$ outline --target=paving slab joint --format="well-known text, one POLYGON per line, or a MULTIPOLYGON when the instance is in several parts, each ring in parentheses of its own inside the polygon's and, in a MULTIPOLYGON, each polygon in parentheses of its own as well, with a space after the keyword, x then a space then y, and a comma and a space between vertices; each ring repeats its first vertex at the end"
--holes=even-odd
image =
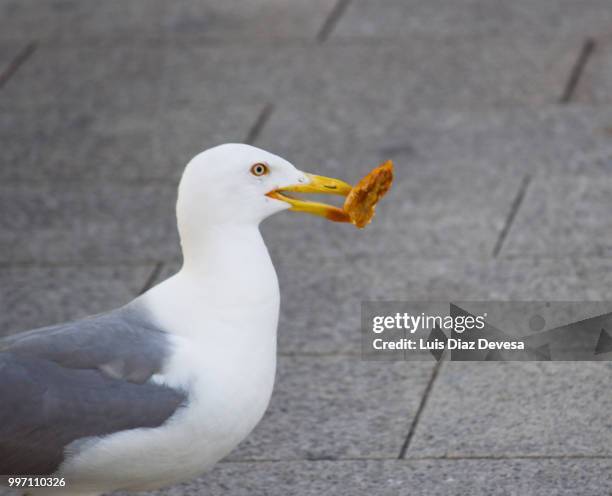
POLYGON ((338 22, 346 10, 351 0, 338 0, 334 6, 325 20, 316 38, 319 43, 324 43, 329 37, 332 32, 336 26, 338 22))
POLYGON ((424 392, 417 410, 410 427, 409 431, 401 448, 398 459, 405 459, 407 451, 414 436, 416 429, 426 405, 442 365, 443 361, 439 360, 434 367, 431 375, 424 392))
POLYGON ((5 85, 18 70, 32 55, 35 51, 37 47, 37 41, 32 41, 23 48, 13 59, 9 64, 5 70, 0 73, 0 89, 5 85))
POLYGON ((274 110, 274 105, 271 103, 267 103, 262 109, 255 121, 249 130, 245 139, 245 143, 250 144, 254 144, 260 135, 263 129, 269 120, 274 110))
POLYGON ((523 178, 516 196, 511 206, 510 210, 503 227, 499 235, 492 253, 493 257, 497 257, 501 250, 518 211, 522 203, 531 180, 531 175, 526 174, 523 178))
POLYGON ((592 38, 587 38, 583 44, 580 52, 571 70, 562 94, 559 99, 559 104, 565 104, 570 103, 574 95, 586 66, 596 48, 596 41, 592 38))

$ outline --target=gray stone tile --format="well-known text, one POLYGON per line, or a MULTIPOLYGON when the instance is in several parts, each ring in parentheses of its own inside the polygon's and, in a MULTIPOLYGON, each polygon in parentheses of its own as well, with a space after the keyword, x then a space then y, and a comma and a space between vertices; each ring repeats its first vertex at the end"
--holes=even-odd
POLYGON ((184 107, 162 108, 152 116, 135 111, 112 111, 101 113, 83 108, 80 103, 73 104, 47 104, 36 106, 15 106, 3 109, 0 118, 0 179, 26 182, 34 179, 58 182, 65 180, 127 180, 141 182, 152 179, 170 180, 177 183, 188 161, 200 151, 223 142, 241 142, 256 119, 262 107, 256 104, 227 105, 222 110, 206 104, 184 107), (216 119, 207 118, 212 113, 217 115, 216 119))
POLYGON ((397 156, 397 161, 415 163, 430 167, 458 163, 472 163, 484 169, 489 168, 517 173, 541 174, 545 176, 552 174, 608 174, 612 168, 612 136, 609 131, 612 124, 612 113, 608 107, 596 107, 574 105, 566 107, 555 106, 496 108, 473 111, 455 111, 449 110, 422 112, 391 127, 386 135, 379 138, 379 148, 381 156, 386 153, 397 156))
POLYGON ((466 290, 458 289, 457 294, 466 293, 470 299, 508 300, 513 301, 529 300, 574 301, 605 301, 611 298, 612 293, 606 281, 606 273, 612 272, 612 264, 608 259, 592 258, 570 258, 528 257, 530 258, 502 259, 485 262, 472 261, 472 266, 468 265, 459 271, 458 285, 464 283, 466 290))
POLYGON ((420 108, 481 107, 486 105, 527 103, 531 105, 555 102, 563 90, 565 80, 581 46, 552 39, 533 39, 523 38, 460 39, 452 42, 415 39, 407 44, 355 42, 316 45, 298 42, 279 44, 264 43, 248 45, 232 44, 220 46, 181 40, 168 44, 166 56, 167 90, 173 98, 195 101, 210 98, 244 98, 281 102, 294 99, 302 100, 306 108, 323 105, 359 106, 363 111, 363 118, 379 115, 400 107, 406 113, 420 108))
POLYGON ((510 495, 533 496, 573 496, 577 494, 601 495, 609 493, 612 487, 611 473, 612 463, 609 459, 563 459, 545 460, 433 460, 411 461, 385 460, 333 461, 303 461, 264 463, 223 463, 214 468, 211 472, 194 481, 163 490, 147 493, 160 496, 232 495, 239 496, 284 496, 288 494, 303 496, 317 496, 324 494, 343 496, 368 495, 375 494, 381 496, 412 495, 416 492, 433 496, 445 496, 451 494, 459 496, 505 496, 510 495))
POLYGON ((582 298, 586 300, 596 300, 607 301, 612 300, 612 291, 609 284, 605 281, 609 280, 609 274, 612 274, 612 264, 609 257, 600 258, 586 257, 576 257, 576 267, 578 280, 586 290, 583 297, 580 292, 574 298, 578 300, 582 298))
POLYGON ((574 95, 573 101, 591 104, 610 104, 612 101, 612 34, 608 30, 608 34, 596 40, 597 44, 585 67, 574 95))
MULTIPOLYGON (((152 162, 156 165, 159 171, 158 176, 178 182, 186 165, 195 155, 208 148, 224 143, 242 143, 264 108, 264 103, 220 100, 215 102, 195 102, 185 105, 179 103, 165 104, 153 132, 154 153, 152 162)), ((135 175, 141 178, 152 177, 151 164, 145 164, 135 175)))
POLYGON ((610 455, 612 442, 610 415, 611 401, 603 392, 612 378, 611 363, 457 363, 445 363, 433 388, 408 451, 408 456, 446 456, 451 457, 474 456, 581 456, 610 455))
POLYGON ((25 105, 54 104, 77 104, 82 109, 103 114, 119 110, 151 117, 158 110, 164 45, 160 40, 148 41, 128 38, 124 40, 99 39, 70 43, 39 43, 35 52, 16 74, 11 84, 3 89, 3 102, 25 105))
POLYGON ((20 180, 24 182, 43 179, 60 181, 81 178, 136 177, 143 172, 153 175, 162 167, 154 160, 154 121, 147 117, 119 112, 112 114, 113 122, 109 125, 109 119, 78 105, 45 104, 37 106, 13 106, 3 108, 0 118, 0 158, 2 165, 0 176, 5 180, 20 180))
POLYGON ((299 169, 317 174, 340 177, 353 184, 375 165, 388 158, 395 159, 396 166, 400 167, 399 173, 407 166, 406 153, 386 153, 381 150, 393 129, 405 126, 413 119, 400 105, 393 109, 378 109, 370 114, 369 109, 357 104, 349 105, 326 100, 323 104, 290 100, 278 103, 256 142, 256 146, 268 149, 292 162, 299 169))
POLYGON ((0 5, 0 18, 2 22, 0 31, 2 39, 22 39, 26 38, 49 39, 70 39, 86 37, 135 37, 145 32, 154 33, 161 28, 161 9, 164 3, 160 0, 149 0, 125 2, 118 0, 108 0, 101 2, 93 0, 52 0, 41 2, 34 0, 1 0, 0 5))
POLYGON ((280 102, 258 140, 256 145, 273 150, 291 161, 300 168, 331 174, 342 174, 347 181, 355 181, 376 164, 390 157, 396 163, 398 177, 407 176, 416 179, 423 169, 437 169, 442 174, 452 173, 456 164, 470 164, 483 170, 495 170, 534 174, 597 174, 612 171, 612 113, 608 107, 573 106, 561 107, 557 105, 532 107, 522 106, 469 109, 431 108, 408 112, 402 107, 369 113, 363 107, 331 103, 310 108, 299 102, 280 102))
POLYGON ((134 266, 111 266, 23 267, 0 268, 0 335, 6 335, 21 331, 79 318, 115 308, 128 302, 138 293, 153 270, 153 264, 134 266))
POLYGON ((179 248, 175 217, 176 186, 159 185, 137 186, 122 184, 83 184, 66 182, 53 185, 1 185, 0 191, 0 261, 5 263, 32 262, 96 262, 147 261, 177 257, 179 248))
POLYGON ((44 40, 55 40, 66 41, 97 38, 122 39, 153 37, 203 37, 210 39, 242 40, 288 38, 314 38, 334 4, 334 0, 317 0, 305 3, 287 2, 276 0, 256 0, 246 4, 239 2, 218 0, 203 2, 192 0, 183 0, 168 2, 161 0, 148 0, 124 2, 117 0, 98 2, 94 0, 54 0, 41 3, 34 0, 1 0, 0 5, 0 17, 3 21, 0 39, 24 39, 29 35, 44 40))
POLYGON ((383 365, 364 362, 358 357, 343 356, 335 357, 294 357, 280 358, 277 382, 269 409, 261 423, 229 458, 233 460, 270 460, 346 458, 393 458, 397 457, 433 368, 433 363, 406 364, 398 363, 383 365))
POLYGON ((237 1, 218 0, 203 2, 196 0, 181 0, 164 3, 162 18, 162 31, 169 36, 193 35, 231 40, 243 40, 247 42, 260 39, 305 38, 314 39, 334 6, 335 0, 317 0, 306 2, 287 2, 280 0, 257 0, 246 3, 237 1))
POLYGON ((16 42, 2 42, 0 45, 0 73, 4 73, 16 56, 26 47, 26 43, 16 42))
POLYGON ((541 255, 550 257, 567 255, 584 256, 588 255, 607 256, 612 252, 612 239, 607 235, 612 227, 612 221, 609 214, 611 205, 612 183, 608 176, 596 177, 569 177, 550 176, 535 179, 527 191, 525 198, 508 235, 502 254, 517 256, 526 256, 541 255))
MULTIPOLYGON (((1 179, 43 178, 57 180, 81 178, 96 179, 177 179, 188 160, 203 149, 227 141, 242 142, 265 104, 249 98, 224 98, 220 95, 207 95, 205 99, 175 98, 171 88, 177 75, 165 71, 163 58, 166 52, 161 41, 145 42, 141 40, 114 41, 95 40, 82 43, 42 45, 3 90, 3 99, 0 105, 0 160, 7 165, 0 174, 1 179)), ((205 78, 195 84, 199 87, 208 85, 205 78)))
POLYGON ((353 0, 342 17, 333 33, 332 39, 346 37, 391 38, 413 38, 417 36, 429 36, 443 38, 459 36, 484 36, 501 35, 518 37, 536 34, 546 34, 577 39, 602 33, 609 33, 612 16, 609 3, 604 0, 546 0, 535 2, 528 0, 505 2, 501 0, 444 0, 433 3, 419 0, 392 0, 376 3, 365 0, 353 0))

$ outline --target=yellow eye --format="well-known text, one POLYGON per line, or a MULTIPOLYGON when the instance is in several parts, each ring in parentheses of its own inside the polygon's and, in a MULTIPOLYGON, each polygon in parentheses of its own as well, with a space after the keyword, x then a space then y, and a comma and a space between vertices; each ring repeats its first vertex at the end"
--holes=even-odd
POLYGON ((267 165, 263 163, 257 163, 253 165, 252 166, 250 170, 253 175, 259 177, 265 175, 269 173, 269 169, 267 165))

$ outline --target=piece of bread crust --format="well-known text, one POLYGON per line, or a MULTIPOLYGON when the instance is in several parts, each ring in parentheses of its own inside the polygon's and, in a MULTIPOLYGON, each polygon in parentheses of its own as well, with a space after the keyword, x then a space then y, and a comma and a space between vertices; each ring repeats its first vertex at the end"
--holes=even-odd
POLYGON ((374 169, 363 178, 351 191, 346 198, 344 205, 344 209, 349 215, 352 223, 357 227, 361 229, 365 227, 371 220, 375 213, 375 207, 378 202, 387 192, 390 188, 393 180, 393 162, 389 160, 374 169))

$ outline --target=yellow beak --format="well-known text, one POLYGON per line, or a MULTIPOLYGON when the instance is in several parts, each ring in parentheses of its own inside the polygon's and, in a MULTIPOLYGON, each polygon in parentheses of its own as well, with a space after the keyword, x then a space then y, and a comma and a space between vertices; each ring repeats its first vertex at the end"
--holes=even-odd
POLYGON ((306 193, 331 194, 346 197, 352 189, 352 186, 340 180, 311 174, 306 174, 311 181, 310 183, 293 185, 275 190, 267 193, 268 197, 284 201, 290 204, 292 211, 304 212, 324 217, 335 222, 350 222, 350 217, 345 211, 337 207, 318 202, 314 202, 295 198, 285 194, 285 192, 306 193))

